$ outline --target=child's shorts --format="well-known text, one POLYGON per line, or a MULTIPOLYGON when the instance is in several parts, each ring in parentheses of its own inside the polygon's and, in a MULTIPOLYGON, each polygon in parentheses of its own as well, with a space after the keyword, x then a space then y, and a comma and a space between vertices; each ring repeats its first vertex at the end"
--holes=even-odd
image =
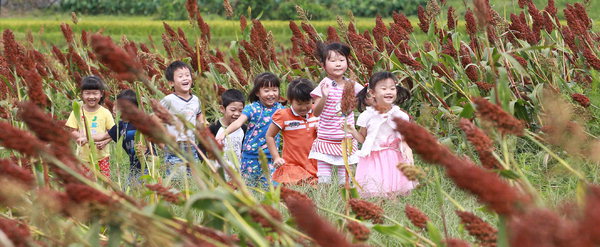
POLYGON ((112 177, 111 176, 110 163, 110 157, 106 157, 98 161, 99 168, 101 173, 102 174, 108 178, 112 177))
MULTIPOLYGON (((165 153, 164 162, 166 166, 166 174, 169 175, 172 173, 176 173, 175 177, 181 176, 182 178, 184 172, 190 173, 190 170, 187 164, 178 156, 166 148, 165 153)), ((198 154, 193 146, 187 143, 178 143, 181 150, 182 150, 186 153, 191 153, 193 158, 198 161, 198 154)))

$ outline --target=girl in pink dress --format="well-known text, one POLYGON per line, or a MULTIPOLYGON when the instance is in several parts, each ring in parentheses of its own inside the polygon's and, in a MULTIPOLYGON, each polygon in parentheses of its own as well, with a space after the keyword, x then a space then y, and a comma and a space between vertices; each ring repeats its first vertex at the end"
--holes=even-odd
POLYGON ((374 105, 366 108, 356 121, 361 131, 351 130, 352 134, 359 142, 363 142, 362 149, 358 152, 359 160, 355 177, 361 188, 360 193, 363 197, 407 195, 417 184, 409 180, 397 167, 398 163, 413 164, 412 151, 404 142, 401 134, 395 131, 396 125, 393 120, 399 118, 409 121, 409 116, 396 105, 405 101, 410 97, 408 90, 398 85, 398 81, 391 72, 378 72, 372 76, 368 85, 359 94, 359 109, 365 105, 367 97, 371 95, 374 101, 374 105))

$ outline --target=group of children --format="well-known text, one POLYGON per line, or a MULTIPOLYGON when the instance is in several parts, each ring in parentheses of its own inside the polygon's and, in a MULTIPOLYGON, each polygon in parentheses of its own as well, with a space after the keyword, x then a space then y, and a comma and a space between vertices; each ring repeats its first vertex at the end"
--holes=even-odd
MULTIPOLYGON (((220 111, 224 116, 208 126, 218 142, 223 143, 225 153, 235 155, 240 161, 239 171, 249 186, 264 186, 268 183, 266 173, 271 175, 273 182, 282 184, 331 183, 335 170, 340 184, 346 181, 346 171, 343 154, 344 142, 351 143, 347 157, 348 164, 357 164, 355 177, 362 196, 390 196, 409 193, 417 185, 405 177, 397 167, 398 163, 413 164, 412 152, 395 129, 394 118, 400 118, 408 121, 410 117, 396 105, 410 98, 408 90, 400 86, 395 76, 389 72, 376 72, 364 87, 344 76, 348 67, 348 61, 351 51, 347 45, 339 43, 319 44, 320 60, 327 75, 316 87, 310 80, 301 78, 291 81, 287 88, 288 108, 280 103, 280 80, 272 73, 262 73, 254 78, 254 86, 248 96, 249 104, 245 104, 243 93, 232 88, 221 95, 220 111), (341 114, 341 103, 345 86, 353 84, 361 112, 356 123, 360 128, 356 130, 354 114, 341 114), (267 157, 269 171, 263 171, 260 160, 261 152, 267 157), (279 153, 280 136, 284 137, 282 154, 279 153)), ((124 119, 116 126, 109 111, 100 106, 104 98, 102 83, 98 77, 85 77, 81 85, 83 105, 82 121, 78 121, 72 112, 66 126, 73 128, 73 134, 82 149, 81 160, 89 162, 89 147, 85 128, 89 129, 98 150, 100 170, 104 175, 110 175, 107 149, 104 148, 109 141, 124 137, 123 147, 130 156, 131 167, 139 174, 139 162, 135 156, 133 136, 135 128, 124 119), (87 122, 87 128, 81 124, 87 122)), ((177 60, 166 68, 165 76, 174 92, 162 98, 161 104, 173 114, 179 114, 192 124, 204 124, 199 99, 191 93, 192 69, 186 64, 177 60)), ((166 125, 168 132, 175 137, 181 149, 186 150, 198 157, 194 147, 195 140, 192 130, 183 131, 179 122, 173 125, 166 125)), ((175 169, 186 172, 180 158, 165 148, 165 163, 169 174, 175 169)), ((128 100, 137 105, 135 94, 132 90, 125 90, 116 98, 128 100)), ((225 155, 226 163, 232 164, 231 155, 225 155)))

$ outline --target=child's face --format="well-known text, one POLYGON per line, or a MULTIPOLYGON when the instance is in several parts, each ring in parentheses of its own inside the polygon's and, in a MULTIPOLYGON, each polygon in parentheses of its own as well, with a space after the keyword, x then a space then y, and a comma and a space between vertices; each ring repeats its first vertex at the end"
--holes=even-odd
MULTIPOLYGON (((119 103, 119 100, 117 100, 114 105, 114 109, 113 110, 115 113, 120 112, 124 111, 123 110, 124 105, 123 107, 123 105, 119 103)), ((126 117, 125 115, 121 114, 120 116, 121 120, 127 122, 129 121, 126 117)))
POLYGON ((291 100, 291 106, 295 113, 299 115, 304 117, 305 116, 309 113, 312 108, 313 105, 311 100, 307 101, 305 101, 291 100))
POLYGON ((221 112, 223 115, 223 121, 228 125, 230 124, 239 118, 242 112, 244 105, 242 102, 231 102, 230 104, 225 107, 221 106, 221 112))
POLYGON ((99 102, 102 97, 102 91, 100 90, 83 90, 82 93, 82 97, 84 104, 88 107, 94 107, 98 106, 99 102))
POLYGON ((261 87, 256 95, 259 99, 262 104, 269 107, 274 105, 277 101, 279 98, 279 88, 277 87, 261 87))
POLYGON ((189 69, 184 67, 185 68, 180 68, 174 71, 173 79, 172 83, 170 80, 169 84, 174 88, 175 92, 185 94, 189 93, 191 88, 192 82, 191 71, 190 73, 189 69))
POLYGON ((348 67, 348 63, 346 57, 334 51, 329 51, 328 57, 325 62, 325 70, 327 74, 329 77, 338 78, 342 77, 346 71, 348 67))
POLYGON ((396 84, 394 80, 390 78, 388 78, 377 82, 373 90, 374 101, 378 103, 393 104, 396 99, 397 95, 397 93, 396 84))

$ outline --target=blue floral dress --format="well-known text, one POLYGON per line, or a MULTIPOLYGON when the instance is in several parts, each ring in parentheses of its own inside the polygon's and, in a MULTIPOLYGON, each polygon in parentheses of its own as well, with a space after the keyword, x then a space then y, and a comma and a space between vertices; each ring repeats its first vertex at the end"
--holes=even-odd
MULTIPOLYGON (((255 187, 260 186, 266 186, 267 182, 266 178, 263 174, 259 160, 259 150, 263 150, 268 160, 268 163, 271 175, 275 170, 272 165, 271 155, 267 147, 266 140, 266 133, 272 121, 271 118, 276 111, 285 107, 277 102, 271 107, 264 106, 259 100, 244 107, 242 113, 248 117, 248 127, 242 147, 241 172, 242 176, 246 179, 246 185, 255 187)), ((275 138, 276 145, 279 146, 280 138, 279 133, 275 138)))

